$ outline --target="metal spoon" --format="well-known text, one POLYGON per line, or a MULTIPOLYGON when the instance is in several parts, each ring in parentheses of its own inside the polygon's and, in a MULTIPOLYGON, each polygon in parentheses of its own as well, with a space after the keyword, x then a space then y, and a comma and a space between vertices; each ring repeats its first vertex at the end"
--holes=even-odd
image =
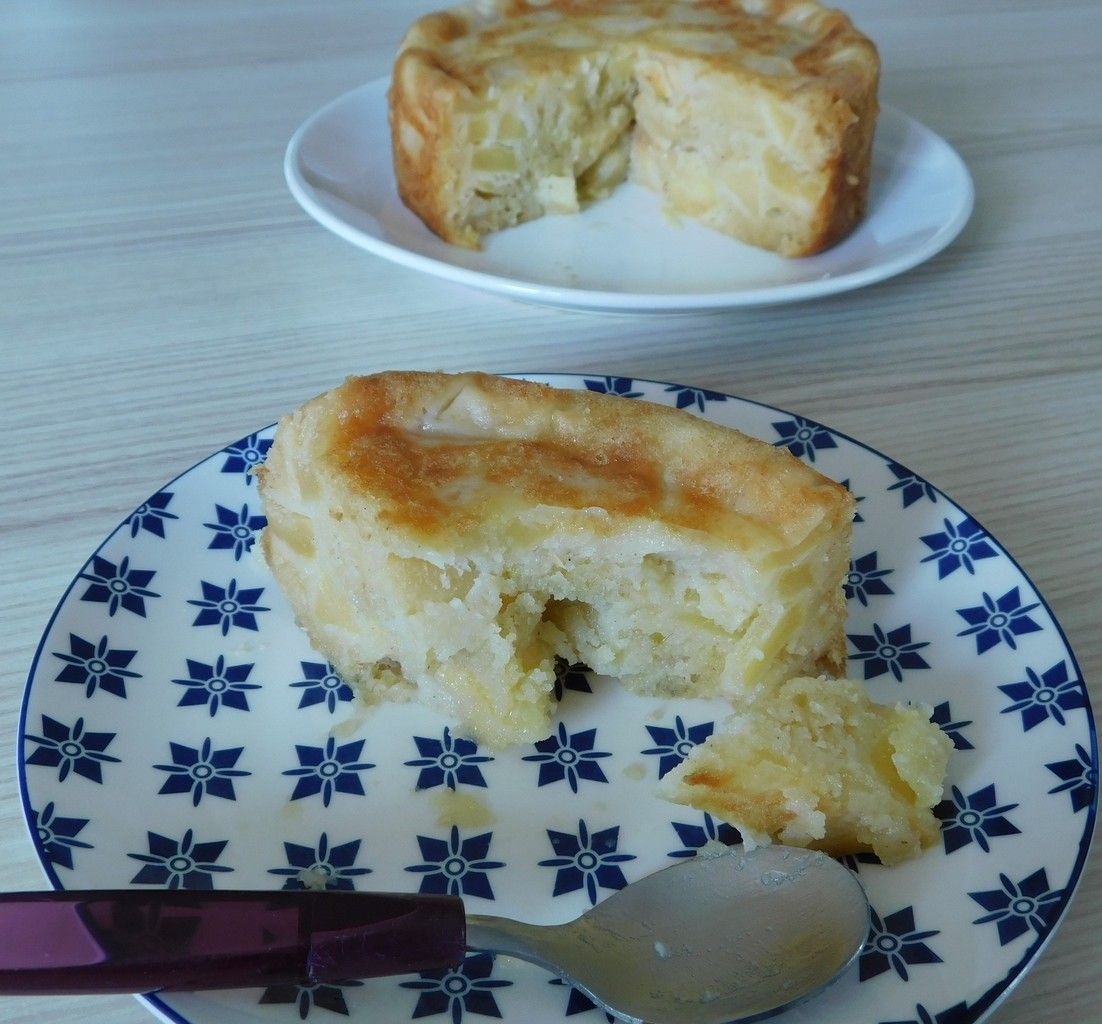
POLYGON ((125 890, 7 894, 0 897, 0 994, 181 991, 294 983, 312 985, 453 966, 471 949, 515 956, 543 966, 625 1021, 667 1024, 717 1024, 760 1017, 806 998, 834 979, 857 955, 868 932, 868 906, 861 886, 849 871, 821 853, 767 846, 746 854, 739 848, 682 862, 629 885, 569 924, 538 927, 506 919, 464 914, 462 902, 455 897, 315 891, 242 892, 125 890))
POLYGON ((619 891, 571 923, 553 927, 535 927, 503 919, 467 916, 467 945, 523 958, 556 973, 611 1013, 634 1024, 647 1020, 664 1024, 720 1024, 751 1019, 777 1011, 809 997, 834 980, 857 956, 869 931, 868 901, 856 876, 824 854, 771 845, 744 854, 741 850, 701 856, 659 871, 619 891))

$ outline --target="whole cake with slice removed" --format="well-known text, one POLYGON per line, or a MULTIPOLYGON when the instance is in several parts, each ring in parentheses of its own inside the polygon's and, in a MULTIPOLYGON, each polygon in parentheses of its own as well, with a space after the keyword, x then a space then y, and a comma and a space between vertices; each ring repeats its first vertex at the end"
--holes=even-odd
POLYGON ((878 51, 844 14, 809 0, 487 0, 425 16, 410 28, 396 57, 388 99, 395 176, 402 200, 435 232, 449 242, 477 249, 485 234, 551 213, 577 212, 586 202, 606 196, 627 176, 661 195, 667 212, 686 215, 735 238, 789 256, 813 255, 843 238, 863 216, 867 205, 879 72, 878 51))

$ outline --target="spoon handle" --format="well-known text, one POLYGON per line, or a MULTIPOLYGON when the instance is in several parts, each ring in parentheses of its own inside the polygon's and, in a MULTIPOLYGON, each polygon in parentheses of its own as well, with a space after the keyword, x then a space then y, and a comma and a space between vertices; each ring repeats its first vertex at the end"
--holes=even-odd
POLYGON ((323 891, 88 890, 0 894, 0 994, 127 993, 329 983, 451 966, 463 960, 466 928, 462 901, 456 897, 323 891))

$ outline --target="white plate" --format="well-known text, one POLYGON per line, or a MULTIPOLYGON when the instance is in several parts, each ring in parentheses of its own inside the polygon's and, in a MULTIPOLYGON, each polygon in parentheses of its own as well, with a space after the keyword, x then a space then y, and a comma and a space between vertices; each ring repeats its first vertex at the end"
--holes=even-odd
MULTIPOLYGON (((307 878, 360 889, 460 891, 472 910, 546 922, 568 920, 617 887, 691 852, 711 835, 732 838, 702 814, 655 798, 657 776, 705 735, 722 708, 713 702, 640 699, 601 681, 569 678, 555 739, 490 757, 453 739, 444 720, 421 708, 395 705, 365 714, 310 647, 269 575, 248 552, 261 521, 256 489, 246 471, 263 458, 271 431, 261 431, 202 462, 157 492, 108 538, 73 581, 44 633, 29 679, 20 722, 20 781, 24 807, 40 859, 54 887, 157 886, 275 888, 307 878), (569 862, 588 847, 595 852, 585 872, 569 862)), ((552 375, 540 378, 561 387, 597 389, 679 405, 795 450, 858 495, 849 624, 851 667, 881 700, 927 701, 954 742, 943 845, 895 869, 853 859, 875 909, 877 927, 859 968, 804 1008, 777 1018, 785 1024, 970 1024, 984 1017, 1035 959, 1067 905, 1084 863, 1097 809, 1097 748, 1091 713, 1074 657, 1044 601, 1008 554, 947 497, 897 464, 848 438, 778 410, 710 392, 638 380, 552 375)), ((470 1023, 498 1013, 512 1024, 602 1020, 582 999, 530 965, 480 956, 460 971, 301 990, 293 988, 147 997, 148 1006, 170 1020, 195 1024, 330 1020, 332 1010, 372 1024, 395 1024, 420 1016, 470 1023)))
POLYGON ((391 162, 384 78, 355 89, 316 112, 293 134, 283 166, 292 195, 313 218, 345 240, 397 263, 476 288, 520 299, 558 306, 616 312, 681 312, 783 303, 819 297, 871 284, 912 268, 946 247, 966 224, 973 205, 973 185, 965 165, 947 142, 919 123, 890 107, 882 110, 875 142, 869 215, 851 236, 824 254, 802 259, 786 259, 735 241, 688 220, 675 221, 663 213, 659 197, 629 182, 579 215, 546 217, 487 237, 483 252, 474 252, 442 242, 398 198, 391 162))

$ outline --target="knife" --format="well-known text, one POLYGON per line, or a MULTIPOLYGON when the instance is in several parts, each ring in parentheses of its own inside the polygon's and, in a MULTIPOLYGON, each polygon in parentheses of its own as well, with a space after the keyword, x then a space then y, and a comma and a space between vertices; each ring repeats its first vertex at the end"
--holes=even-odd
POLYGON ((11 893, 0 895, 0 994, 84 994, 170 992, 293 984, 310 985, 449 967, 462 962, 467 932, 462 900, 449 896, 302 890, 263 891, 134 890, 124 889, 11 893))

